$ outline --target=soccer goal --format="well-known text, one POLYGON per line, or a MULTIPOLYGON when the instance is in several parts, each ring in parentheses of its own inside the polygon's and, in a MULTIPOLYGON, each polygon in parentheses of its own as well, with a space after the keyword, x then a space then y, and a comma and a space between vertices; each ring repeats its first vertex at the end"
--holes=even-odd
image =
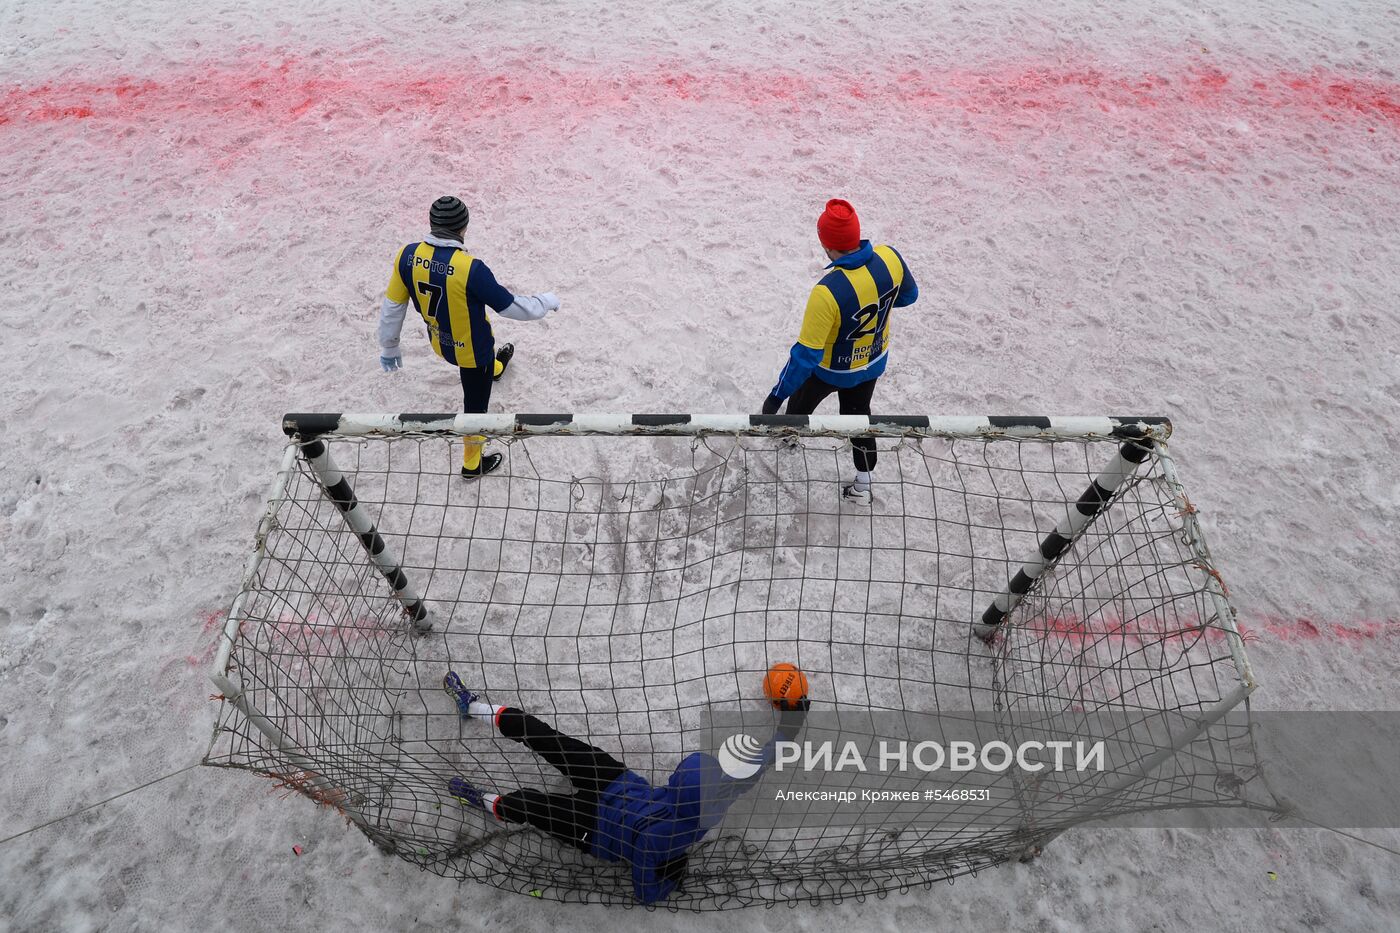
POLYGON ((452 799, 446 782, 461 774, 483 787, 559 789, 560 775, 519 747, 463 722, 441 684, 449 668, 492 701, 538 714, 660 784, 688 752, 715 751, 706 728, 715 711, 755 705, 761 676, 776 662, 794 662, 807 676, 814 708, 901 717, 957 711, 1013 724, 1017 717, 1094 714, 1169 717, 1172 726, 1148 741, 1136 735, 1109 772, 1026 782, 995 812, 940 800, 871 822, 834 822, 815 812, 795 823, 766 823, 735 809, 692 850, 683 886, 665 904, 688 910, 836 899, 929 885, 1032 853, 1060 832, 1090 820, 1168 807, 1241 806, 1226 777, 1249 770, 1237 744, 1210 734, 1255 686, 1231 607, 1167 448, 1172 426, 1164 418, 846 416, 289 414, 282 423, 289 438, 212 673, 222 699, 206 763, 266 774, 341 812, 379 846, 433 872, 560 900, 632 903, 628 872, 520 825, 496 822, 452 799), (875 437, 879 454, 869 506, 841 501, 854 438, 875 437), (506 455, 501 470, 470 483, 458 476, 462 438, 474 434, 506 455))

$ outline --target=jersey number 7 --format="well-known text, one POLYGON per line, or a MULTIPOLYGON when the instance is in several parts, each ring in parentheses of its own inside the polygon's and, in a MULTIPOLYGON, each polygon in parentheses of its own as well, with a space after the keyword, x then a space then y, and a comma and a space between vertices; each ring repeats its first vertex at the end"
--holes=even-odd
POLYGON ((428 298, 428 307, 425 315, 436 318, 438 315, 444 291, 443 287, 427 282, 421 281, 417 283, 418 292, 428 298))

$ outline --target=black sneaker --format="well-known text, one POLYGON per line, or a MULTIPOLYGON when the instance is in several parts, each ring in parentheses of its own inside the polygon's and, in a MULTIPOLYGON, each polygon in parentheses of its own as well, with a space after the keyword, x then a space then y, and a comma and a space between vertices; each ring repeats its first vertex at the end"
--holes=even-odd
POLYGON ((492 472, 499 468, 504 460, 504 456, 499 453, 483 454, 478 467, 474 470, 470 470, 465 466, 461 468, 461 474, 464 479, 473 480, 492 472))
POLYGON ((495 360, 501 363, 501 370, 499 374, 493 374, 493 381, 501 379, 504 375, 514 353, 514 349, 513 344, 508 343, 501 346, 497 351, 495 356, 495 360))

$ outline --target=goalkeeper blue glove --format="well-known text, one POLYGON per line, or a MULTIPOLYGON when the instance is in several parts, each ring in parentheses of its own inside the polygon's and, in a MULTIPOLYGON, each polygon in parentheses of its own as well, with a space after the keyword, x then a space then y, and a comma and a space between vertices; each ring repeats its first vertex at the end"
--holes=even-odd
POLYGON ((782 400, 771 394, 765 400, 762 406, 762 414, 767 415, 771 415, 777 413, 782 404, 782 400))
POLYGON ((390 372, 402 368, 402 361, 401 357, 394 357, 380 356, 380 362, 384 372, 390 372))

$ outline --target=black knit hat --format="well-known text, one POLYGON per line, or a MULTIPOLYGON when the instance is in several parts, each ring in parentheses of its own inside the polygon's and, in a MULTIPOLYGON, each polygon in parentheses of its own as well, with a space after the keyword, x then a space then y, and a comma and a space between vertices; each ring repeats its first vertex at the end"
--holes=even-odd
POLYGON ((438 198, 432 205, 430 209, 430 225, 433 230, 442 230, 450 232, 455 235, 468 226, 469 220, 469 213, 465 204, 456 196, 446 195, 438 198))

